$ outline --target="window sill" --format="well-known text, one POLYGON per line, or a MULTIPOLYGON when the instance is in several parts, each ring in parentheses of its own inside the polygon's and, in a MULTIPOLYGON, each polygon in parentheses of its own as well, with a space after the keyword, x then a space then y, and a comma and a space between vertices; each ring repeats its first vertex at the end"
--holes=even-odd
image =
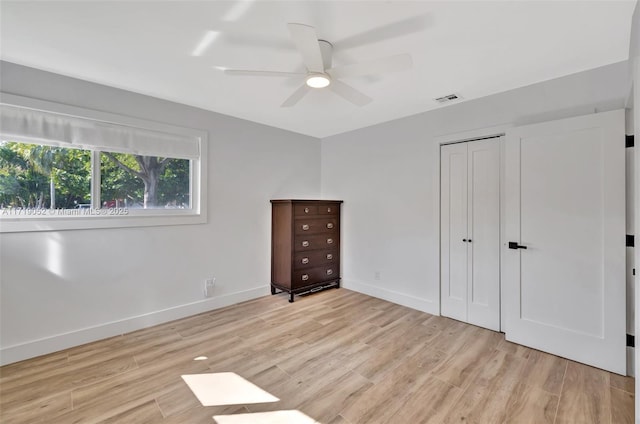
POLYGON ((190 211, 177 210, 173 211, 161 210, 136 211, 126 215, 109 214, 109 210, 100 210, 81 216, 72 215, 68 216, 63 214, 51 216, 34 216, 14 218, 0 215, 0 233, 10 233, 44 231, 80 230, 93 229, 138 227, 180 225, 202 224, 206 223, 206 218, 203 214, 190 211))

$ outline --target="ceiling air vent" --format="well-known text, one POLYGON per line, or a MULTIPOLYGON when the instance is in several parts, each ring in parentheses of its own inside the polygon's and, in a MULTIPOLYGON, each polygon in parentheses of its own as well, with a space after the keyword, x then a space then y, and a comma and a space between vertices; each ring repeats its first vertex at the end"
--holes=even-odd
POLYGON ((447 103, 454 101, 456 101, 462 99, 462 96, 458 95, 460 94, 451 94, 440 97, 435 99, 438 103, 442 104, 447 103))

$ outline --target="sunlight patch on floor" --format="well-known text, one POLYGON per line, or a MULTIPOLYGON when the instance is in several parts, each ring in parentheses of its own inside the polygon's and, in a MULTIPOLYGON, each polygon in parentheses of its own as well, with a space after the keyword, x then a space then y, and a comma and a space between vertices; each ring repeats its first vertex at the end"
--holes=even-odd
POLYGON ((321 424, 298 410, 285 410, 281 411, 277 411, 241 414, 212 416, 217 424, 321 424))
POLYGON ((184 381, 202 404, 204 406, 236 405, 260 403, 275 402, 279 401, 279 399, 238 375, 231 372, 213 373, 182 375, 184 381))

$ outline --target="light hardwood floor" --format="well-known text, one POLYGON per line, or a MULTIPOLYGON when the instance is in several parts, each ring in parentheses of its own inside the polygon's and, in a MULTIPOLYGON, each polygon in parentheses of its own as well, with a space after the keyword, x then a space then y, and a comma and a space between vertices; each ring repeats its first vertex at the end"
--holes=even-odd
POLYGON ((504 341, 504 335, 445 318, 434 316, 340 288, 319 293, 288 303, 285 295, 270 296, 0 368, 0 422, 5 423, 214 423, 213 415, 296 409, 323 424, 393 423, 397 424, 498 423, 541 424, 633 423, 634 384, 633 380, 504 341), (248 405, 203 407, 183 381, 180 375, 233 371, 279 398, 280 402, 248 405), (207 356, 206 361, 193 361, 197 356, 207 356))

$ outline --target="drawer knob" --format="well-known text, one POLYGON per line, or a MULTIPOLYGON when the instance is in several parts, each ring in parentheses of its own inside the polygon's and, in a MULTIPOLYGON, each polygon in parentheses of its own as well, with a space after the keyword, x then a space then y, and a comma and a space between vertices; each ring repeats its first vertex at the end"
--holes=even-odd
POLYGON ((303 241, 301 242, 303 243, 301 243, 303 247, 309 247, 309 241, 305 240, 303 241))
POLYGON ((302 230, 305 231, 309 230, 309 225, 307 224, 303 224, 302 226, 302 230))
POLYGON ((330 229, 334 228, 334 224, 332 223, 327 223, 327 225, 326 225, 328 229, 330 229))
POLYGON ((331 275, 333 274, 333 270, 332 269, 328 269, 326 272, 327 275, 331 275))
POLYGON ((328 260, 332 260, 333 259, 333 255, 329 253, 329 254, 326 255, 326 259, 328 260))
POLYGON ((305 207, 304 210, 305 213, 309 213, 309 211, 310 211, 308 207, 305 207))
POLYGON ((307 274, 303 274, 301 277, 302 281, 307 281, 309 279, 309 275, 307 274))
POLYGON ((331 207, 328 207, 327 209, 327 213, 331 213, 331 207))
POLYGON ((333 244, 333 240, 332 238, 328 238, 327 240, 327 244, 333 244))
POLYGON ((303 264, 307 264, 309 263, 309 259, 308 257, 304 257, 303 259, 302 257, 301 263, 303 264))

